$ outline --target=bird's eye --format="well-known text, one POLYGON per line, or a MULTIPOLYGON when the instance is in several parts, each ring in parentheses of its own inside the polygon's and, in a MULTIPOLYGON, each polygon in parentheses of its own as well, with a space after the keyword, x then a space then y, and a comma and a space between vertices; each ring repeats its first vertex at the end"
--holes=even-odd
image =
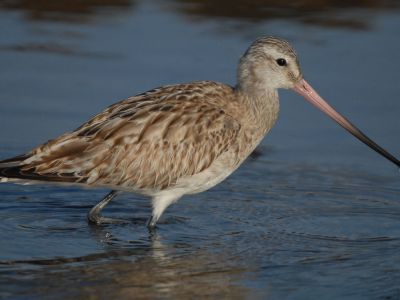
POLYGON ((276 61, 279 66, 285 66, 287 65, 287 61, 283 58, 278 58, 276 61))

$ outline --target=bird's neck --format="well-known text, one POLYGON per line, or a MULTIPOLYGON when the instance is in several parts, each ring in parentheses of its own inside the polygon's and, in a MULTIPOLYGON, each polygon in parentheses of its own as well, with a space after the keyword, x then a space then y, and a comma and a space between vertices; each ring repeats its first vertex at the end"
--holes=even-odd
POLYGON ((239 103, 244 108, 242 117, 246 119, 246 123, 255 130, 259 134, 263 136, 272 128, 276 121, 279 113, 279 99, 277 89, 260 88, 256 87, 249 88, 245 86, 238 85, 235 89, 239 103))
POLYGON ((279 101, 276 86, 270 78, 266 78, 256 72, 256 67, 253 61, 243 56, 240 61, 237 72, 237 85, 235 89, 240 105, 245 108, 244 114, 247 119, 247 123, 260 130, 263 136, 270 130, 275 123, 278 116, 279 108, 279 101))
POLYGON ((242 87, 238 86, 235 88, 236 100, 235 102, 239 112, 238 119, 240 119, 242 127, 241 138, 242 143, 239 144, 240 161, 243 161, 259 144, 275 123, 277 119, 279 111, 279 101, 277 92, 275 89, 267 90, 243 90, 242 87))

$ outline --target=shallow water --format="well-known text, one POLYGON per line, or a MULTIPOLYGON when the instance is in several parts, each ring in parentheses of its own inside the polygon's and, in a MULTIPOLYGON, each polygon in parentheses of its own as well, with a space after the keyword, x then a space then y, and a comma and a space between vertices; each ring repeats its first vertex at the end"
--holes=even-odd
MULTIPOLYGON (((280 120, 253 157, 228 179, 208 192, 186 197, 168 209, 155 232, 149 233, 144 224, 150 212, 149 202, 135 195, 123 194, 104 211, 107 216, 126 219, 130 223, 92 227, 86 223, 86 212, 108 191, 48 186, 0 185, 0 298, 24 299, 171 298, 332 299, 400 299, 400 174, 397 169, 356 140, 292 92, 282 91, 280 120)), ((398 113, 400 109, 398 76, 400 43, 397 37, 400 17, 396 1, 358 1, 356 5, 342 5, 340 1, 317 2, 305 1, 291 7, 266 0, 262 9, 246 3, 243 11, 206 1, 128 1, 73 1, 74 5, 49 1, 32 2, 15 0, 0 5, 0 26, 3 30, 0 39, 0 159, 19 154, 78 125, 108 105, 120 99, 163 84, 206 79, 234 84, 236 63, 240 55, 254 38, 261 35, 279 35, 291 40, 299 54, 305 76, 328 101, 374 139, 398 157, 400 153, 398 113)))

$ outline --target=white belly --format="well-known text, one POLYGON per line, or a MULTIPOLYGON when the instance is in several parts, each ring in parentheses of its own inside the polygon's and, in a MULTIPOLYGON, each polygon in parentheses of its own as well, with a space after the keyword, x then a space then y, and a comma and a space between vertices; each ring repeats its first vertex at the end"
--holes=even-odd
POLYGON ((199 173, 192 176, 187 176, 179 179, 173 189, 180 189, 184 190, 184 194, 193 194, 202 192, 211 188, 221 182, 237 169, 241 162, 238 163, 236 156, 233 152, 229 151, 220 156, 210 167, 203 171, 199 173))

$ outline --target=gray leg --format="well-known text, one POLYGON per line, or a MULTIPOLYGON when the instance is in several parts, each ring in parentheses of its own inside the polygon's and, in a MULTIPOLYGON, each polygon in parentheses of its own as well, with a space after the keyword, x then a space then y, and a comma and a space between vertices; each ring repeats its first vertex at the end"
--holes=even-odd
POLYGON ((167 207, 178 200, 182 195, 183 194, 175 191, 165 191, 167 192, 160 193, 152 198, 152 203, 153 209, 152 214, 148 220, 147 222, 147 226, 149 230, 153 230, 156 226, 156 224, 167 207))
POLYGON ((155 229, 157 221, 159 220, 157 219, 152 215, 151 215, 147 221, 146 226, 147 224, 148 229, 151 230, 155 229))
POLYGON ((106 195, 104 199, 92 208, 89 212, 87 216, 88 222, 91 223, 98 225, 105 223, 115 223, 115 221, 120 221, 118 220, 114 220, 109 218, 105 218, 101 216, 101 210, 113 199, 121 192, 113 190, 108 194, 106 195))

